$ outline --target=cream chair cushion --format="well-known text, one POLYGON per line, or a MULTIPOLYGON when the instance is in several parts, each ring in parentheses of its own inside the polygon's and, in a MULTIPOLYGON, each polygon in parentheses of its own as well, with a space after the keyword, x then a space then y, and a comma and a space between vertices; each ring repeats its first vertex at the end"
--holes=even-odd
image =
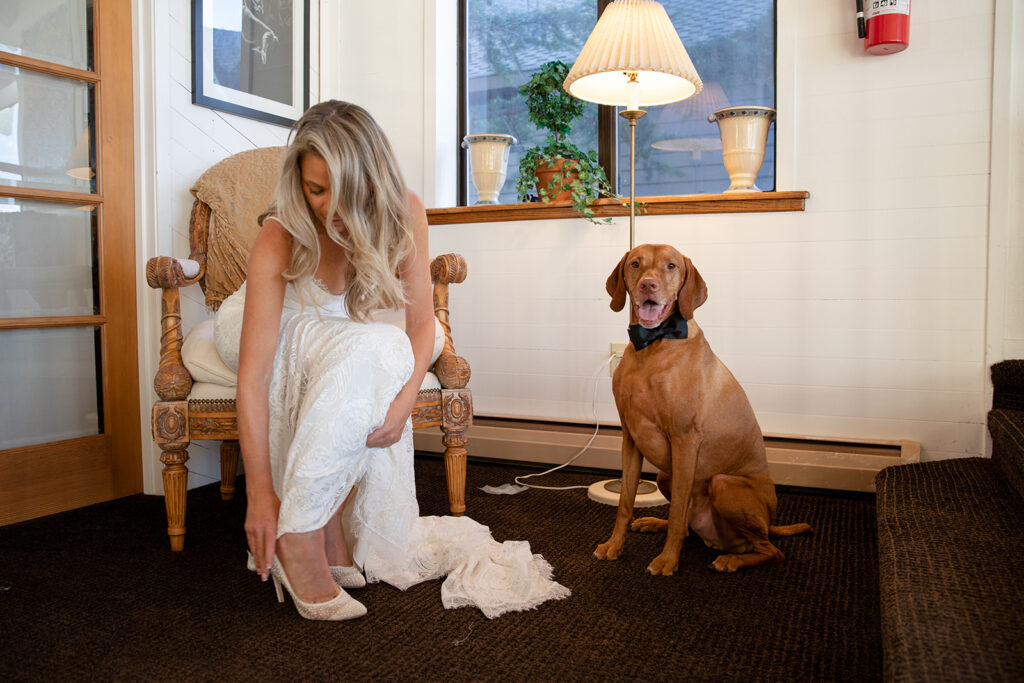
MULTIPOLYGON (((223 361, 217 352, 213 334, 214 322, 212 318, 196 325, 186 336, 181 351, 184 364, 195 382, 188 399, 234 399, 238 376, 223 361)), ((430 362, 431 368, 443 349, 445 339, 443 327, 436 317, 434 345, 430 362)), ((441 389, 440 382, 432 372, 427 372, 419 390, 441 389)), ((377 321, 386 322, 404 329, 404 315, 390 314, 377 316, 377 321)))

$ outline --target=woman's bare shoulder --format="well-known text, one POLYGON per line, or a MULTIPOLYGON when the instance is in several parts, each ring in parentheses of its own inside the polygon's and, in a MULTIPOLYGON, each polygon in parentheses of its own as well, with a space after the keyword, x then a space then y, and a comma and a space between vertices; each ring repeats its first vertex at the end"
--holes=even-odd
POLYGON ((270 216, 265 219, 253 245, 252 256, 258 256, 271 261, 286 264, 290 261, 293 241, 292 236, 279 220, 275 216, 270 216))
POLYGON ((411 189, 407 191, 408 206, 411 213, 416 214, 425 212, 425 207, 420 197, 411 189))

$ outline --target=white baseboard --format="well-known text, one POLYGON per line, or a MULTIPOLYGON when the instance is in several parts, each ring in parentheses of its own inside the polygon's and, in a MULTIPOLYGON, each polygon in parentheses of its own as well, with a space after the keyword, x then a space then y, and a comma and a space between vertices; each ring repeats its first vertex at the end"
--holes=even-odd
MULTIPOLYGON (((878 471, 890 465, 918 462, 920 458, 920 444, 908 441, 871 441, 795 435, 766 435, 765 439, 770 472, 776 484, 851 491, 874 492, 874 478, 878 471)), ((467 432, 466 450, 470 457, 549 465, 554 466, 564 463, 582 448, 594 433, 594 428, 578 425, 477 417, 467 432)), ((573 466, 607 470, 612 473, 621 470, 621 429, 617 427, 601 427, 590 448, 574 462, 573 466)), ((440 453, 444 451, 440 430, 419 430, 414 433, 415 448, 420 451, 440 453)), ((644 471, 652 473, 658 471, 645 460, 644 471)))

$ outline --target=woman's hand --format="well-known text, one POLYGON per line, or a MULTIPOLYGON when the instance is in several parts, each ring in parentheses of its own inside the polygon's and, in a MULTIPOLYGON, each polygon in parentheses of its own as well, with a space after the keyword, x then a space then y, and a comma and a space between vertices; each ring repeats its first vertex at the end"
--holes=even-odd
POLYGON ((268 579, 274 556, 277 533, 277 524, 280 505, 280 499, 272 492, 256 495, 250 494, 248 498, 247 511, 244 526, 250 551, 254 559, 256 570, 264 581, 268 579))
POLYGON ((414 408, 417 392, 409 392, 407 387, 397 395, 390 405, 383 424, 368 435, 366 442, 367 447, 380 448, 391 446, 400 440, 406 423, 414 408))

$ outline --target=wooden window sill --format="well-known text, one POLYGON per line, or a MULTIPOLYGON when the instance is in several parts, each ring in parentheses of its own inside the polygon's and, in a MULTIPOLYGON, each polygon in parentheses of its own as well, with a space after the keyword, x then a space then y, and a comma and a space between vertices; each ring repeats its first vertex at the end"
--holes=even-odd
MULTIPOLYGON (((769 192, 638 197, 636 201, 645 203, 645 211, 641 215, 659 215, 803 211, 809 191, 775 191, 769 192)), ((480 205, 426 210, 429 225, 441 225, 471 223, 572 218, 579 218, 568 202, 554 202, 547 204, 537 202, 531 203, 496 205, 480 205)), ((612 199, 601 199, 594 202, 595 216, 600 217, 628 216, 628 207, 612 199)))

